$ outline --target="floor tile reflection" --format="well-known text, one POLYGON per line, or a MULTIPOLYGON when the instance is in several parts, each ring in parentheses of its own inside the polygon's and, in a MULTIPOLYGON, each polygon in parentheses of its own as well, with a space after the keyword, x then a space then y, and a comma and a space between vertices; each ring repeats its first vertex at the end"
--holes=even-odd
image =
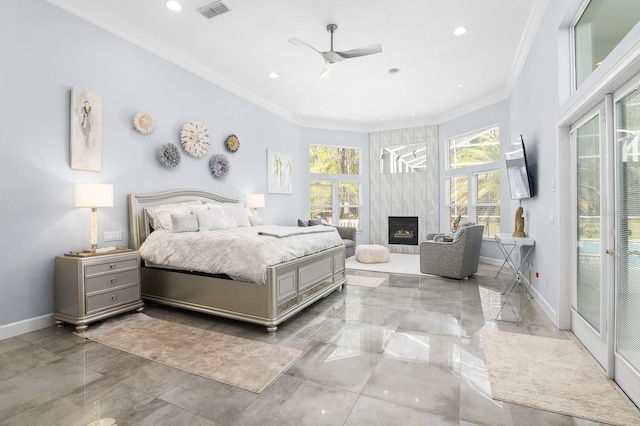
POLYGON ((151 316, 240 337, 299 349, 303 353, 291 366, 260 394, 251 393, 89 341, 74 335, 71 327, 45 329, 0 341, 0 425, 58 424, 68 426, 85 426, 95 418, 96 410, 102 415, 115 418, 118 425, 302 425, 306 424, 349 425, 524 425, 532 424, 587 425, 591 423, 560 415, 492 400, 481 335, 483 328, 559 338, 567 338, 556 329, 541 308, 517 286, 509 296, 502 294, 511 281, 512 275, 504 271, 496 277, 498 267, 482 263, 477 274, 463 281, 430 276, 392 275, 362 271, 347 271, 354 275, 384 278, 384 282, 376 288, 347 285, 341 292, 333 293, 281 324, 275 337, 264 332, 264 327, 158 305, 147 306, 146 313, 151 316))

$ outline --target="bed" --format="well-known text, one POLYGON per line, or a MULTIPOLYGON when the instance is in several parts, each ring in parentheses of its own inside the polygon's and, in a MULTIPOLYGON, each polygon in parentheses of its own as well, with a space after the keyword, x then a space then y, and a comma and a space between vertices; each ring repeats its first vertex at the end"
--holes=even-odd
MULTIPOLYGON (((266 326, 268 334, 274 334, 281 323, 315 302, 336 290, 341 290, 346 281, 345 270, 345 248, 343 244, 338 245, 265 267, 264 280, 251 280, 239 277, 232 279, 226 274, 216 274, 173 267, 141 261, 141 287, 144 300, 266 326)), ((138 251, 154 230, 147 211, 161 205, 198 201, 202 203, 239 203, 239 201, 199 189, 181 189, 155 193, 129 195, 129 212, 131 247, 138 251)), ((263 238, 278 238, 271 235, 263 238)))

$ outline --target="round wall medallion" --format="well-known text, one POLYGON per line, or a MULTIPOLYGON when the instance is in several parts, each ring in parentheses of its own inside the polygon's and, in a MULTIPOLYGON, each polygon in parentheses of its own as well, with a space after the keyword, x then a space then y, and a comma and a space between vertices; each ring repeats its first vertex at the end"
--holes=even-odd
POLYGON ((133 120, 134 128, 138 131, 143 134, 147 134, 151 132, 154 128, 155 123, 153 117, 149 113, 145 112, 140 112, 135 115, 133 120))
POLYGON ((226 142, 226 144, 227 149, 231 152, 236 152, 239 148, 240 144, 239 140, 237 136, 233 134, 232 134, 227 137, 225 144, 226 142))
POLYGON ((220 154, 216 154, 210 159, 209 164, 209 169, 213 177, 219 180, 223 180, 227 174, 229 170, 230 165, 228 159, 224 155, 220 154))
POLYGON ((195 157, 201 157, 209 150, 209 138, 208 131, 201 122, 188 122, 183 127, 180 136, 181 142, 186 152, 195 157))
POLYGON ((161 146, 158 152, 158 154, 160 161, 164 166, 173 168, 179 165, 181 159, 181 155, 177 146, 171 143, 166 144, 161 146))

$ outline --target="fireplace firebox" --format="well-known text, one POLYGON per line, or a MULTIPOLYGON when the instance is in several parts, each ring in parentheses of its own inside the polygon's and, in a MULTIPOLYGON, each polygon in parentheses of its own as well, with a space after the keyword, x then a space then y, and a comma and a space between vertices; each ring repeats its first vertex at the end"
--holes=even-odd
POLYGON ((412 216, 388 216, 389 244, 408 245, 418 245, 418 217, 412 216))

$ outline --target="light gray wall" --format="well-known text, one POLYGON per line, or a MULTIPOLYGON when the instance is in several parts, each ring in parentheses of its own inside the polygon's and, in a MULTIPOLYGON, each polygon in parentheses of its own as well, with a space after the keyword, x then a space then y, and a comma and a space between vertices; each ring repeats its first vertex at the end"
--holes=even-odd
MULTIPOLYGON (((448 140, 452 138, 495 125, 500 127, 500 143, 502 151, 512 143, 509 107, 509 100, 504 100, 459 118, 441 124, 439 128, 439 134, 440 154, 439 165, 441 172, 440 183, 444 189, 444 180, 447 176, 447 158, 448 140)), ((506 176, 506 166, 503 156, 498 163, 501 174, 501 198, 500 202, 501 216, 501 231, 506 232, 513 232, 512 217, 514 219, 515 207, 511 213, 512 206, 508 184, 504 176, 506 176)), ((484 238, 481 250, 481 257, 500 259, 502 255, 492 238, 484 238)), ((446 203, 446 194, 441 190, 440 199, 440 215, 441 231, 446 231, 450 224, 449 213, 446 203)))
POLYGON ((557 311, 558 300, 557 295, 559 283, 556 278, 557 262, 557 204, 554 192, 556 165, 556 145, 557 121, 562 100, 569 98, 569 87, 570 71, 567 59, 569 41, 568 34, 559 31, 563 19, 570 4, 577 1, 562 0, 550 2, 546 13, 511 97, 511 117, 512 139, 521 133, 524 138, 535 197, 521 202, 526 213, 527 235, 535 239, 535 248, 530 258, 534 275, 533 285, 537 293, 552 310, 557 311), (535 278, 535 272, 539 272, 539 278, 535 278))
MULTIPOLYGON (((243 200, 247 193, 266 193, 266 206, 258 212, 270 224, 294 224, 297 217, 308 217, 308 143, 314 130, 303 129, 192 74, 55 7, 43 0, 8 1, 0 17, 0 38, 3 42, 0 76, 3 86, 0 104, 2 128, 3 165, 0 169, 1 189, 0 221, 5 227, 0 253, 1 295, 0 302, 0 339, 5 325, 48 315, 53 312, 53 257, 69 251, 87 249, 89 244, 89 210, 73 208, 73 184, 80 182, 110 183, 114 185, 115 207, 98 209, 99 246, 106 246, 102 239, 105 231, 123 230, 124 240, 106 245, 128 245, 127 194, 188 187, 204 189, 243 200), (100 172, 75 171, 69 168, 69 107, 71 86, 101 95, 103 104, 102 168, 100 172), (175 169, 166 169, 156 158, 158 146, 170 142, 178 144, 181 126, 188 121, 201 121, 209 128, 212 146, 204 158, 192 158, 182 150, 182 163, 175 169), (291 195, 267 194, 266 173, 266 152, 269 148, 292 154, 294 167, 293 191, 291 195), (223 182, 213 180, 207 168, 209 158, 216 153, 224 153, 230 161, 230 172, 223 182), (156 119, 156 129, 144 136, 133 129, 132 116, 139 111, 149 111, 156 119), (225 151, 223 141, 231 132, 240 138, 240 150, 234 154, 225 151)), ((349 132, 332 132, 331 139, 347 145, 360 144, 368 135, 349 132)))
POLYGON ((370 151, 369 155, 370 171, 370 199, 371 242, 388 247, 391 252, 419 254, 419 245, 388 245, 388 216, 418 216, 418 240, 423 241, 428 233, 438 232, 439 227, 438 216, 439 177, 438 162, 438 126, 433 125, 370 133, 370 151), (427 172, 394 174, 380 172, 380 151, 381 147, 424 143, 427 150, 427 172))

